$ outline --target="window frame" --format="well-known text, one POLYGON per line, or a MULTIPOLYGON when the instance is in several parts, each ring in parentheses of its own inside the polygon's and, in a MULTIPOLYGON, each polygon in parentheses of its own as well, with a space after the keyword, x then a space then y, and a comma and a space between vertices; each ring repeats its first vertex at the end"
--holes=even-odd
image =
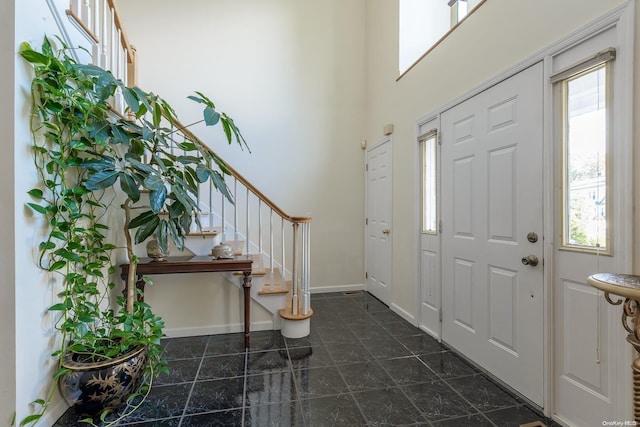
POLYGON ((433 129, 417 138, 419 143, 421 177, 420 188, 420 210, 421 234, 434 235, 438 235, 439 231, 439 217, 438 210, 439 206, 438 183, 438 158, 439 152, 438 133, 437 129, 433 129), (433 182, 429 187, 432 194, 433 207, 432 208, 433 221, 434 225, 432 230, 426 225, 427 212, 427 205, 426 201, 427 185, 426 186, 427 177, 433 178, 433 182), (431 161, 427 162, 426 153, 428 141, 433 141, 433 151, 431 155, 431 161), (427 173, 427 163, 432 164, 434 170, 433 173, 427 173))
POLYGON ((615 56, 615 49, 609 49, 599 53, 593 57, 581 62, 551 76, 551 81, 555 87, 556 99, 555 104, 558 109, 559 126, 560 164, 561 187, 559 205, 560 225, 559 250, 573 252, 613 256, 614 236, 612 187, 613 179, 612 160, 613 108, 614 102, 613 98, 614 80, 613 67, 615 56), (604 248, 597 246, 587 246, 569 243, 570 214, 569 207, 568 157, 569 153, 568 140, 569 131, 568 118, 568 86, 569 82, 602 68, 605 70, 605 156, 605 197, 606 201, 605 220, 606 231, 604 248))

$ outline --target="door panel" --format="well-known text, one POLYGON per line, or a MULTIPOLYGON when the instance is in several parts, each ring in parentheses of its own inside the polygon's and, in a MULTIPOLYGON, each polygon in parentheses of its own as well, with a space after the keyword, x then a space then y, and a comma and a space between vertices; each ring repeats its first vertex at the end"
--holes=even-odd
POLYGON ((441 117, 442 147, 442 278, 443 340, 510 385, 534 402, 542 406, 543 390, 543 292, 542 239, 532 243, 527 240, 527 234, 532 231, 542 236, 542 64, 537 64, 529 68, 443 113, 441 117), (523 265, 522 258, 535 254, 540 261, 537 266, 523 265))
POLYGON ((392 206, 391 141, 387 140, 367 151, 367 290, 388 306, 391 299, 391 221, 392 206))

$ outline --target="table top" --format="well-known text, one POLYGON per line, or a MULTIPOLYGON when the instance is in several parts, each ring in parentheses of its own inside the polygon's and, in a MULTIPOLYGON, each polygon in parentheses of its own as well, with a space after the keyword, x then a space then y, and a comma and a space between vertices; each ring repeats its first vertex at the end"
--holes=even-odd
MULTIPOLYGON (((184 273, 199 272, 220 272, 239 271, 245 273, 251 273, 253 258, 248 255, 242 255, 227 259, 215 259, 210 256, 180 256, 168 257, 161 261, 150 259, 152 258, 141 258, 137 266, 136 274, 141 275, 184 273)), ((121 264, 121 275, 124 279, 128 273, 130 264, 121 264)))
POLYGON ((587 283, 596 288, 609 293, 636 300, 640 300, 640 276, 624 274, 604 273, 598 273, 588 277, 587 283))

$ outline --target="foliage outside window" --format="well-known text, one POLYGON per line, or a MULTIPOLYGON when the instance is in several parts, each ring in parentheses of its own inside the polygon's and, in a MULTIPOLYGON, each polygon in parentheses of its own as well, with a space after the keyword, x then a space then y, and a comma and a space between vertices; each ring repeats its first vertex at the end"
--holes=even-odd
POLYGON ((420 139, 421 148, 422 192, 421 196, 422 200, 421 204, 422 208, 422 233, 437 234, 437 135, 436 131, 432 131, 423 138, 420 139))
POLYGON ((563 247, 580 250, 610 252, 611 217, 607 205, 610 188, 608 153, 610 102, 609 66, 605 63, 583 71, 560 82, 560 90, 563 109, 562 123, 563 153, 563 198, 562 202, 563 224, 562 237, 563 247))

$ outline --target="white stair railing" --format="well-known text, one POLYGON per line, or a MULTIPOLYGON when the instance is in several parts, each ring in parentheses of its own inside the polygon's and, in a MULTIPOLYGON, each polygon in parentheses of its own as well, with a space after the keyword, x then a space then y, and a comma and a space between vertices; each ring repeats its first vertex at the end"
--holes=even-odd
MULTIPOLYGON (((303 216, 299 217, 287 214, 236 171, 227 165, 231 176, 226 178, 227 186, 231 189, 234 203, 230 203, 222 194, 216 197, 218 192, 210 182, 201 185, 197 203, 209 217, 204 223, 209 232, 220 226, 223 241, 232 233, 234 248, 238 248, 240 239, 244 241, 242 254, 255 254, 268 259, 268 273, 271 277, 269 289, 274 291, 286 289, 288 280, 292 282, 287 306, 294 316, 305 316, 310 313, 310 217, 303 216), (263 209, 268 209, 269 227, 263 227, 263 209), (276 269, 280 269, 281 283, 274 283, 276 269), (244 214, 244 225, 241 230, 239 219, 244 214), (277 217, 281 217, 280 230, 277 230, 277 217), (267 250, 263 244, 266 238, 269 243, 267 250), (238 197, 244 192, 246 197, 238 197), (232 223, 228 222, 231 215, 232 223)), ((109 70, 129 87, 136 86, 136 61, 135 48, 129 43, 115 0, 71 0, 67 14, 73 23, 82 30, 93 43, 92 56, 93 64, 109 70)), ((207 150, 212 151, 179 122, 168 124, 178 129, 174 135, 177 140, 181 134, 198 143, 207 150)), ((121 93, 116 93, 112 107, 120 114, 125 114, 125 103, 121 93)), ((184 155, 199 155, 198 152, 188 152, 184 155)))

